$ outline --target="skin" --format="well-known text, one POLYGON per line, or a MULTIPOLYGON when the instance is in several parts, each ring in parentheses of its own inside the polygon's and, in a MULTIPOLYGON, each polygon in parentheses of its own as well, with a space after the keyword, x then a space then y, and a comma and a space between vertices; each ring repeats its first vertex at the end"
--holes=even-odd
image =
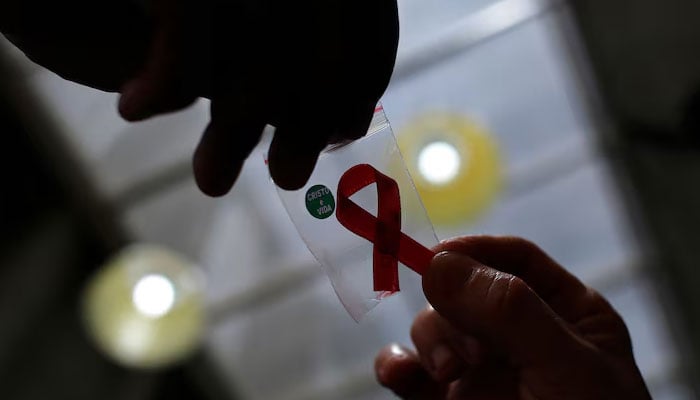
MULTIPOLYGON (((314 0, 302 3, 279 0, 224 1, 220 0, 151 0, 148 12, 129 0, 87 1, 5 0, 0 8, 0 31, 34 61, 70 80, 105 91, 121 92, 118 110, 126 120, 137 121, 186 108, 201 96, 211 99, 211 118, 193 158, 195 179, 203 192, 216 197, 228 193, 266 124, 277 127, 269 152, 270 173, 279 186, 292 190, 304 186, 322 149, 329 144, 360 138, 367 130, 375 105, 389 83, 399 37, 396 0, 314 0)), ((395 344, 387 347, 375 359, 378 380, 404 399, 520 399, 524 400, 595 399, 651 399, 634 361, 627 327, 612 307, 597 293, 580 282, 530 242, 515 238, 463 237, 443 243, 423 281, 424 293, 432 306, 417 316, 411 332, 416 352, 395 344)))
POLYGON ((199 96, 211 99, 211 119, 194 154, 193 165, 196 180, 202 192, 217 197, 228 192, 239 175, 243 163, 257 143, 266 124, 274 125, 277 129, 269 151, 270 172, 276 183, 284 189, 298 189, 307 182, 321 150, 329 144, 355 139, 366 133, 377 102, 385 90, 393 69, 398 39, 398 18, 395 0, 316 0, 301 2, 278 0, 233 1, 215 0, 150 0, 149 13, 130 0, 87 1, 10 0, 3 2, 0 23, 1 31, 31 59, 67 79, 102 90, 120 92, 119 112, 128 121, 137 121, 189 107, 199 96))
POLYGON ((439 252, 423 279, 424 293, 432 306, 420 313, 415 320, 411 332, 416 351, 394 344, 386 347, 377 355, 375 369, 379 382, 404 399, 524 400, 597 399, 614 399, 647 400, 651 398, 634 360, 629 333, 622 319, 604 298, 570 274, 535 245, 520 238, 462 237, 442 243, 435 249, 439 252))

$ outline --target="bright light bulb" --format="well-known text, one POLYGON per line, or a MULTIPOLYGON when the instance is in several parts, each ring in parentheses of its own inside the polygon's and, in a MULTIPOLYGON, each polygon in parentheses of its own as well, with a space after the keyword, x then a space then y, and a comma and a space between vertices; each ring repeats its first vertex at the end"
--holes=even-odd
POLYGON ((132 294, 132 301, 139 312, 149 317, 156 318, 160 317, 168 313, 173 307, 175 300, 175 289, 172 282, 167 278, 162 275, 156 275, 154 274, 145 276, 138 281, 134 287, 132 294))
POLYGON ((423 148, 420 153, 418 159, 418 169, 425 179, 434 184, 440 185, 448 183, 454 179, 458 175, 461 163, 461 158, 459 153, 455 147, 447 142, 440 141, 431 143, 423 148))

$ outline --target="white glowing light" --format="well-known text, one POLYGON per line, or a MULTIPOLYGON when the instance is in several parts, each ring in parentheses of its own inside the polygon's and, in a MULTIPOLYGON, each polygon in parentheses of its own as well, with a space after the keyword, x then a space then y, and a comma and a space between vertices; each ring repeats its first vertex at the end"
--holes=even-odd
POLYGON ((133 290, 132 295, 132 300, 138 311, 147 316, 155 318, 160 317, 168 313, 173 307, 175 300, 175 289, 172 282, 167 278, 161 275, 146 275, 138 281, 133 290))
POLYGON ((424 147, 421 151, 418 158, 418 169, 425 179, 434 184, 445 184, 453 180, 457 175, 459 171, 461 162, 460 154, 454 146, 448 143, 440 141, 441 142, 434 142, 424 147))

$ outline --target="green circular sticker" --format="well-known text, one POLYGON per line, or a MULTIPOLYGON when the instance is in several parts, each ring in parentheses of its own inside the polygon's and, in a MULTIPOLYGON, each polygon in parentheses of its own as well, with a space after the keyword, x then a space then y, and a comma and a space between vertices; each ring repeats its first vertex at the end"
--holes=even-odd
POLYGON ((335 209, 335 201, 331 190, 322 185, 315 185, 308 190, 306 194, 306 208, 312 216, 318 219, 325 219, 331 216, 335 209))

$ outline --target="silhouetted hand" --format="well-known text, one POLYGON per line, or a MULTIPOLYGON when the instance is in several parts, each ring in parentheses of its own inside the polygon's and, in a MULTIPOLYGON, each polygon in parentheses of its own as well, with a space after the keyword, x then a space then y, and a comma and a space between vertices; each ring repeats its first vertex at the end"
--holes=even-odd
POLYGON ((246 158, 257 143, 265 125, 270 124, 277 128, 269 153, 270 171, 277 184, 286 189, 295 189, 304 185, 312 171, 319 153, 327 144, 360 137, 366 133, 376 104, 386 88, 393 68, 398 40, 398 23, 396 0, 315 0, 300 2, 281 0, 152 0, 144 9, 134 0, 85 1, 9 0, 0 5, 0 27, 6 36, 36 62, 71 80, 103 90, 122 92, 119 110, 124 119, 135 121, 185 108, 201 96, 211 98, 211 120, 195 153, 194 170, 198 184, 205 193, 216 196, 225 194, 234 183, 246 158))
POLYGON ((463 237, 438 245, 438 254, 423 279, 424 292, 432 306, 418 315, 411 332, 417 353, 394 344, 384 349, 377 356, 375 368, 379 381, 404 399, 533 400, 651 399, 633 358, 630 338, 625 323, 606 300, 566 271, 532 243, 517 238, 463 237))

